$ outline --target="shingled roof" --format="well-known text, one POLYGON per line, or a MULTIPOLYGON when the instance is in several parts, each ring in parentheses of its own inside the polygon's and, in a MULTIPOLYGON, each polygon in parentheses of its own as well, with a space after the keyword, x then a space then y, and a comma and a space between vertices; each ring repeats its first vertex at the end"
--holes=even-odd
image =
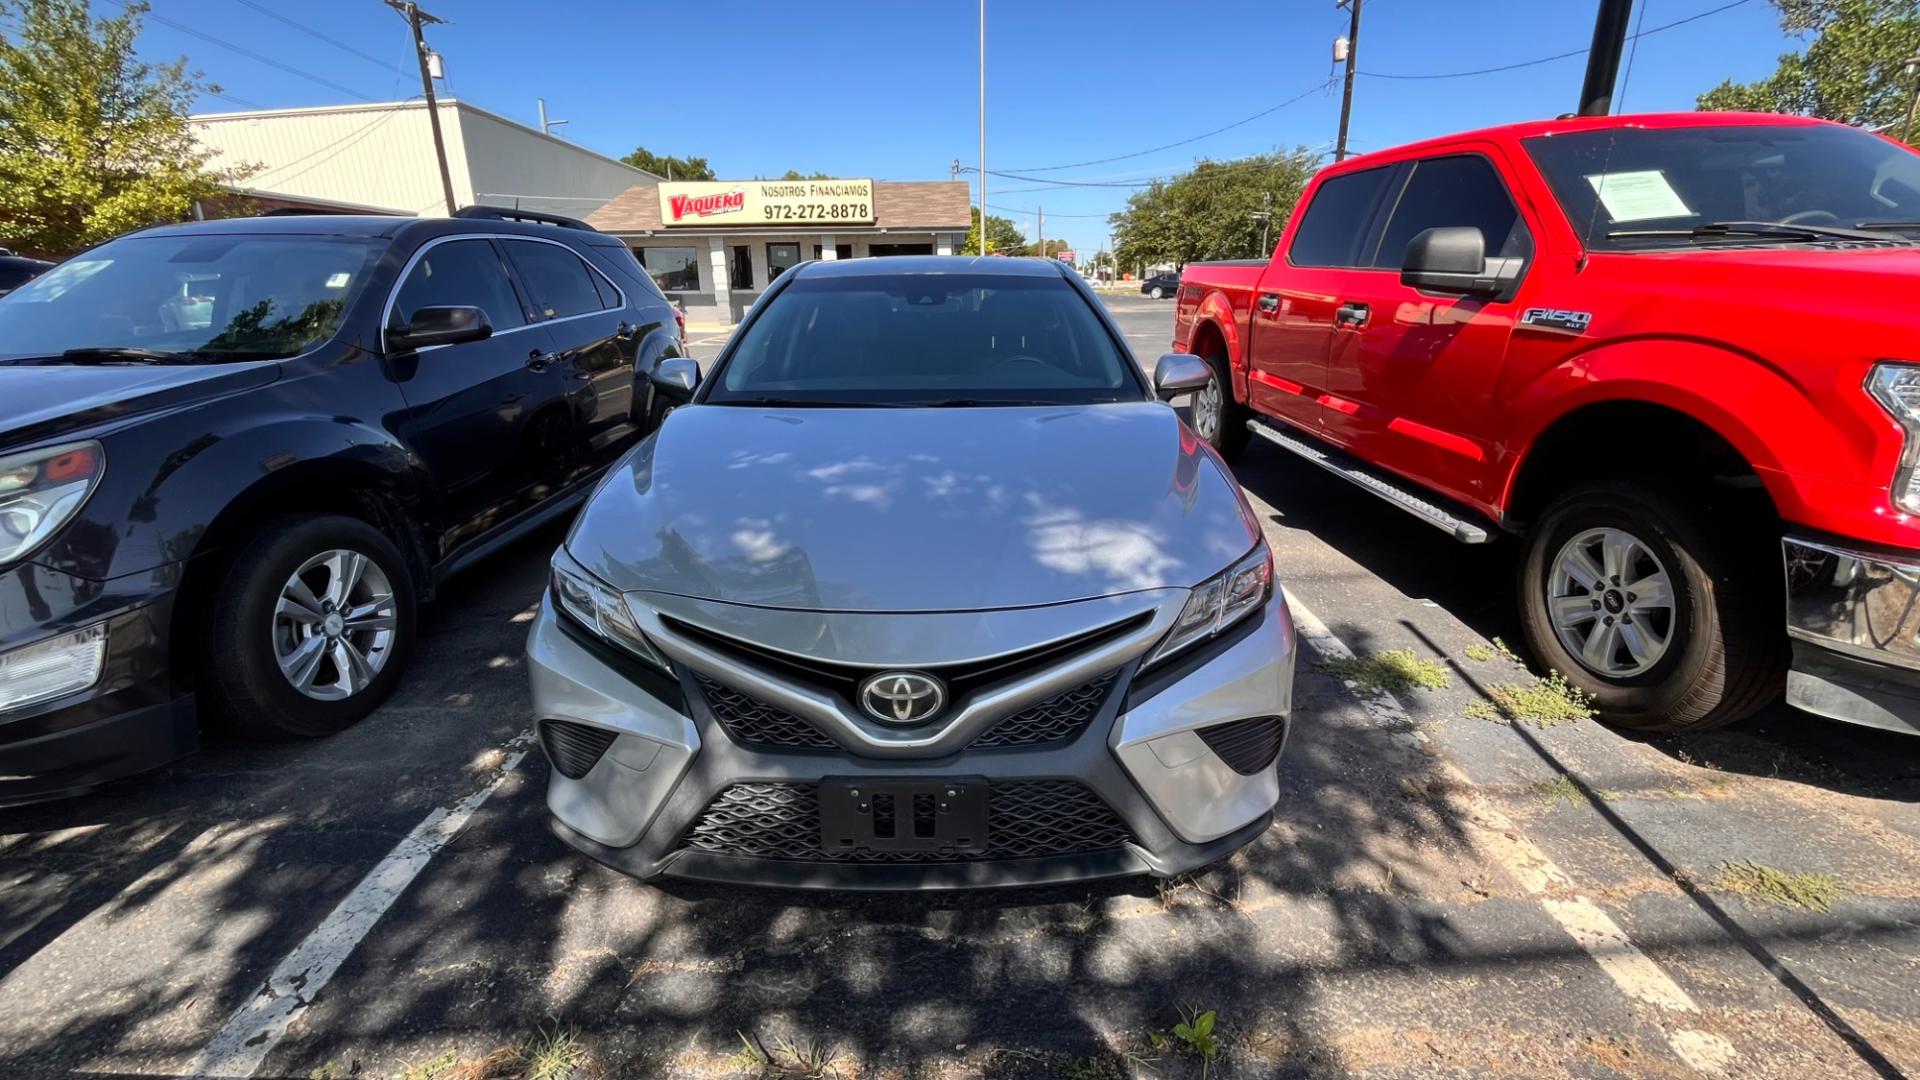
MULTIPOLYGON (((970 186, 963 181, 875 181, 876 225, 845 225, 837 228, 827 223, 816 223, 807 230, 815 232, 853 232, 876 227, 895 229, 963 230, 971 226, 970 186)), ((603 232, 618 233, 665 231, 661 218, 657 185, 645 184, 630 188, 588 216, 587 222, 603 232)), ((730 226, 739 229, 762 229, 766 226, 730 226)))

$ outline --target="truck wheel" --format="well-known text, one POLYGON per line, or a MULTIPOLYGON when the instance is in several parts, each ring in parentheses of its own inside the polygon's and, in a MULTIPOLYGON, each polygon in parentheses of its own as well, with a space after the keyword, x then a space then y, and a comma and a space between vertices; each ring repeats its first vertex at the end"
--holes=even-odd
POLYGON ((1245 447, 1250 437, 1246 424, 1250 413, 1233 398, 1230 369, 1225 356, 1217 355, 1205 358, 1214 375, 1205 387, 1194 393, 1190 405, 1191 424, 1196 434, 1229 459, 1236 458, 1245 447))
POLYGON ((338 732, 364 717, 392 693, 410 656, 415 628, 415 592, 406 560, 386 536, 363 521, 341 515, 293 515, 269 522, 236 558, 215 601, 202 684, 211 718, 234 733, 253 738, 315 737, 338 732))
POLYGON ((1620 727, 1647 732, 1699 731, 1740 720, 1780 694, 1788 655, 1782 619, 1781 570, 1768 562, 1772 529, 1739 506, 1716 507, 1704 492, 1682 500, 1649 484, 1609 481, 1575 487, 1550 505, 1529 537, 1519 593, 1523 627, 1534 654, 1592 697, 1603 720, 1620 727))

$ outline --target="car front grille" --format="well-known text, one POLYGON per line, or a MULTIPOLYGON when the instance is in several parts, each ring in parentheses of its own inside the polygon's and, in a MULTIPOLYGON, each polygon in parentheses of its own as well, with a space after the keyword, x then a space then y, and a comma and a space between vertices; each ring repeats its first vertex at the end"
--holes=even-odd
POLYGON ((833 750, 837 745, 819 730, 802 718, 727 687, 696 673, 696 678, 716 719, 734 741, 742 745, 833 750))
POLYGON ((548 720, 539 724, 539 734, 543 748, 555 770, 568 779, 579 779, 588 773, 610 746, 617 735, 613 731, 569 721, 548 720))
POLYGON ((987 852, 962 855, 938 852, 829 852, 822 849, 818 791, 815 785, 792 783, 739 783, 724 789, 684 834, 681 847, 720 854, 794 861, 828 861, 845 863, 944 862, 1074 855, 1115 850, 1132 839, 1132 833, 1106 803, 1084 785, 1068 780, 1023 780, 992 783, 989 796, 987 852))
POLYGON ((1270 716, 1241 720, 1200 729, 1197 733, 1204 743, 1231 768, 1243 775, 1255 774, 1271 766, 1280 753, 1285 738, 1285 721, 1278 717, 1270 716))
POLYGON ((1117 672, 1110 672, 1084 684, 1059 693, 1008 717, 974 740, 972 745, 977 748, 1011 747, 1066 741, 1076 737, 1097 713, 1118 676, 1117 672))

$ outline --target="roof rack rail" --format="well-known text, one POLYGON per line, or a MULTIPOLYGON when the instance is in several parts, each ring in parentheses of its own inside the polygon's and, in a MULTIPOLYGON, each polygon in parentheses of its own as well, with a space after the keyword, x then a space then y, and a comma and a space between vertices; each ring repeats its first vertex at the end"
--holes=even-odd
POLYGON ((484 205, 470 205, 459 210, 452 216, 464 219, 497 220, 508 220, 555 225, 566 228, 595 232, 600 231, 580 219, 554 214, 513 208, 484 205))
POLYGON ((264 211, 258 216, 267 217, 318 216, 344 216, 351 212, 320 208, 289 206, 273 208, 264 211))

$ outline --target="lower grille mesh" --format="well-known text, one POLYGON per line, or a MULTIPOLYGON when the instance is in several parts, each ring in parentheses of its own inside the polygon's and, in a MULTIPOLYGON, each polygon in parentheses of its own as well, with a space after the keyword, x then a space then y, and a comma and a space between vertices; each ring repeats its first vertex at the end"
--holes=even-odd
POLYGON ((944 862, 977 859, 1009 859, 1093 853, 1116 849, 1133 838, 1127 827, 1095 793, 1075 781, 1034 780, 993 783, 989 798, 988 849, 985 854, 960 856, 936 852, 826 852, 821 847, 818 793, 815 785, 786 783, 740 783, 723 790, 688 830, 682 841, 682 847, 724 854, 783 860, 853 862, 944 862))
POLYGON ((539 732, 543 748, 555 770, 569 779, 579 779, 589 772, 616 738, 616 732, 568 721, 550 720, 540 723, 539 732))
POLYGON ((1119 672, 1110 672, 1087 683, 1057 694, 1007 718, 974 740, 973 746, 982 748, 1029 745, 1070 740, 1097 714, 1119 672))
POLYGON ((1284 721, 1278 717, 1257 717, 1199 729, 1197 734, 1223 761, 1240 774, 1251 775, 1270 767, 1280 752, 1285 736, 1284 721))

